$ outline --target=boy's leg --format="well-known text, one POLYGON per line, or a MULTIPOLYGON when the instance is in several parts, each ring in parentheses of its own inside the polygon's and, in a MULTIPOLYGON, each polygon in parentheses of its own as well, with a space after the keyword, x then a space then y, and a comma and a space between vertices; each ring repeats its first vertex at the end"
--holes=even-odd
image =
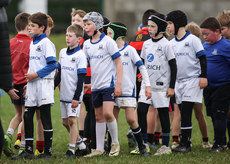
POLYGON ((51 117, 51 113, 50 108, 51 110, 51 105, 49 104, 45 105, 41 105, 43 106, 39 107, 40 111, 41 119, 43 125, 44 137, 45 144, 44 153, 46 155, 51 156, 52 150, 52 143, 53 131, 51 117))
POLYGON ((162 129, 162 144, 161 149, 160 147, 154 155, 160 155, 167 154, 171 154, 171 149, 169 147, 170 131, 170 125, 169 112, 169 108, 167 107, 163 108, 158 108, 159 117, 162 129))
POLYGON ((138 144, 138 146, 140 153, 141 156, 148 156, 148 152, 145 145, 144 144, 142 136, 141 129, 138 124, 136 119, 135 118, 136 113, 134 108, 132 107, 126 107, 125 110, 126 114, 126 118, 127 122, 131 128, 138 144))
POLYGON ((199 125, 200 130, 202 135, 202 139, 203 143, 202 144, 203 148, 210 148, 213 146, 209 143, 208 138, 208 133, 206 121, 203 113, 203 106, 202 102, 200 105, 200 103, 196 103, 195 105, 194 103, 194 109, 195 115, 199 125))
POLYGON ((157 110, 151 105, 150 104, 147 114, 147 138, 148 144, 150 148, 155 148, 156 146, 154 142, 153 144, 154 140, 154 134, 156 122, 156 113, 158 116, 157 110))
POLYGON ((24 122, 25 138, 25 151, 31 154, 33 154, 33 138, 34 140, 33 136, 34 130, 33 122, 33 118, 35 111, 35 107, 25 107, 24 118, 24 122))
POLYGON ((86 115, 86 112, 84 106, 85 106, 83 101, 80 108, 80 114, 78 119, 79 127, 79 134, 83 139, 84 137, 84 123, 86 115))
POLYGON ((177 104, 176 103, 172 104, 174 105, 173 117, 172 124, 172 136, 173 138, 172 149, 176 148, 178 145, 178 141, 180 132, 181 122, 181 117, 179 108, 177 104))
POLYGON ((36 147, 35 156, 37 156, 43 153, 44 153, 44 137, 43 128, 40 115, 40 110, 36 110, 36 114, 37 126, 37 132, 36 143, 36 147))
POLYGON ((191 151, 191 145, 190 147, 191 141, 192 123, 191 121, 192 117, 192 111, 194 104, 194 102, 189 102, 183 101, 181 105, 179 105, 181 113, 181 132, 182 136, 181 141, 179 146, 174 149, 173 150, 173 151, 180 152, 186 152, 191 151))

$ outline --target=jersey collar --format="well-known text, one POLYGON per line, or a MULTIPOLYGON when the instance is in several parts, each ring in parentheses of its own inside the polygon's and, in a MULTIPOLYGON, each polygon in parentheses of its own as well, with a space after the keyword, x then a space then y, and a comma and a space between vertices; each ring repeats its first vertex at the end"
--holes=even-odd
POLYGON ((191 34, 189 31, 186 31, 186 33, 183 38, 179 39, 176 38, 176 36, 175 36, 175 40, 179 42, 180 41, 184 40, 187 36, 191 34))
POLYGON ((75 53, 80 50, 81 50, 80 46, 79 45, 75 48, 70 50, 69 47, 68 47, 66 51, 67 55, 71 55, 75 53))
POLYGON ((92 36, 90 39, 91 44, 96 44, 100 42, 105 36, 105 33, 103 31, 101 35, 100 36, 100 37, 99 41, 98 41, 94 43, 91 42, 92 36))
POLYGON ((33 44, 37 44, 39 42, 43 39, 47 37, 46 33, 44 33, 40 35, 34 35, 33 38, 33 44))
POLYGON ((125 41, 124 47, 119 50, 119 52, 123 51, 129 44, 126 42, 125 41))

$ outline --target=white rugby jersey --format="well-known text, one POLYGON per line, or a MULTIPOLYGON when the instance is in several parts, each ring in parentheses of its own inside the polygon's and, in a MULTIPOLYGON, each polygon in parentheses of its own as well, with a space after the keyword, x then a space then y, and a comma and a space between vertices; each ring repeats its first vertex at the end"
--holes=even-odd
MULTIPOLYGON (((30 73, 37 72, 43 68, 47 65, 47 62, 55 60, 56 62, 56 50, 54 44, 45 36, 47 35, 42 35, 40 40, 36 42, 31 42, 30 47, 30 53, 29 66, 28 73, 30 73)), ((42 78, 54 78, 55 72, 55 70, 49 74, 42 78)))
POLYGON ((144 42, 141 53, 141 58, 143 58, 145 63, 146 68, 148 73, 151 85, 151 89, 154 90, 160 90, 165 91, 169 88, 171 72, 170 67, 168 61, 169 61, 175 58, 172 47, 171 46, 168 40, 164 37, 157 42, 153 42, 152 39, 148 39, 148 40, 144 42))
MULTIPOLYGON (((74 52, 70 53, 67 53, 67 48, 62 49, 60 52, 59 56, 59 60, 58 67, 61 68, 61 80, 60 85, 61 83, 60 92, 60 101, 70 103, 72 102, 77 86, 78 78, 78 74, 87 73, 87 61, 86 57, 84 53, 80 48, 80 46, 79 46, 75 48, 74 52)), ((80 100, 78 101, 81 101, 81 97, 80 100)))
POLYGON ((102 33, 98 42, 94 43, 91 42, 91 39, 86 40, 84 43, 83 49, 88 61, 89 61, 91 69, 91 91, 95 91, 107 88, 113 88, 115 87, 116 79, 116 65, 114 61, 113 60, 120 56, 119 50, 114 40, 103 33, 102 33))
POLYGON ((199 38, 193 35, 188 31, 187 31, 186 35, 180 40, 175 39, 177 38, 172 39, 170 42, 173 48, 177 63, 177 80, 182 80, 197 77, 201 74, 201 70, 199 58, 197 57, 204 55, 204 50, 201 42, 199 38))
POLYGON ((143 63, 136 50, 131 46, 127 44, 129 43, 125 43, 124 47, 121 49, 120 50, 121 57, 123 68, 122 88, 122 96, 119 97, 136 97, 136 75, 137 67, 138 67, 144 64, 143 63))

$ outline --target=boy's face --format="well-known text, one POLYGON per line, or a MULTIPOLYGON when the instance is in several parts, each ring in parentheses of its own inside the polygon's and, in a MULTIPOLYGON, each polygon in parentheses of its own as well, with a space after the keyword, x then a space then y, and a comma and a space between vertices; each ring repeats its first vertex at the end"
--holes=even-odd
POLYGON ((29 22, 29 26, 28 29, 29 33, 33 36, 34 35, 39 35, 43 34, 43 29, 44 31, 45 26, 43 26, 39 27, 39 25, 35 23, 31 22, 29 22))
POLYGON ((201 31, 204 39, 208 44, 213 44, 217 42, 219 38, 220 34, 218 29, 215 31, 211 31, 210 29, 202 28, 201 27, 201 31))
POLYGON ((157 32, 158 27, 157 26, 154 22, 150 21, 148 21, 148 28, 150 37, 155 37, 155 35, 157 32))
POLYGON ((222 26, 221 29, 221 35, 230 40, 230 27, 224 26, 222 26))
POLYGON ((167 29, 170 34, 173 35, 174 35, 175 31, 175 27, 173 22, 172 21, 168 21, 167 29))
POLYGON ((76 15, 72 17, 71 23, 72 25, 75 24, 80 25, 83 29, 84 27, 83 17, 82 19, 77 13, 76 15))
POLYGON ((93 36, 95 30, 95 26, 93 22, 87 20, 87 21, 84 22, 84 28, 86 32, 88 35, 89 36, 93 36))
POLYGON ((74 32, 71 32, 67 31, 66 34, 66 43, 68 47, 72 48, 77 46, 81 40, 81 37, 77 37, 74 32))
POLYGON ((113 40, 114 33, 113 35, 113 31, 109 28, 107 28, 107 36, 111 37, 113 40))

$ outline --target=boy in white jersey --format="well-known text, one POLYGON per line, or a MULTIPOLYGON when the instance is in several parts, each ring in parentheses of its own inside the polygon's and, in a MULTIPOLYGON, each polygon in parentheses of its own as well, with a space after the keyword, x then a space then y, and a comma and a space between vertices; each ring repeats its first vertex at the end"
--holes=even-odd
POLYGON ((138 67, 142 75, 144 81, 146 85, 145 89, 145 93, 147 98, 151 98, 151 91, 150 84, 147 71, 142 61, 134 48, 132 47, 127 43, 125 43, 124 38, 125 37, 127 33, 127 29, 125 25, 119 22, 115 22, 110 25, 109 26, 107 30, 107 35, 114 39, 116 42, 118 47, 121 54, 121 58, 123 66, 122 92, 121 96, 116 98, 115 101, 114 114, 118 122, 118 119, 120 108, 124 108, 126 113, 126 119, 128 123, 131 128, 134 135, 138 144, 138 147, 140 151, 140 155, 143 156, 147 156, 148 152, 145 145, 143 144, 143 140, 141 132, 141 130, 136 119, 135 119, 136 97, 136 75, 137 67, 138 67))
MULTIPOLYGON (((149 103, 151 105, 158 110, 160 120, 162 129, 162 145, 157 151, 154 155, 170 154, 171 150, 169 146, 170 131, 169 108, 170 97, 174 96, 174 87, 176 78, 176 74, 177 70, 175 57, 171 46, 168 40, 164 37, 163 32, 164 34, 167 26, 167 23, 164 15, 159 13, 155 13, 148 18, 148 26, 149 32, 151 39, 144 42, 143 47, 141 53, 141 58, 143 58, 147 69, 151 85, 152 97, 149 103)), ((143 91, 141 91, 140 98, 138 106, 138 122, 145 120, 146 115, 140 114, 139 113, 145 111, 147 115, 148 107, 147 103, 143 103, 143 91)), ((143 83, 142 81, 142 85, 146 85, 143 83)))
POLYGON ((119 156, 120 146, 118 140, 117 127, 117 123, 113 113, 114 102, 114 98, 120 96, 122 93, 122 80, 123 68, 120 56, 121 56, 114 40, 102 33, 103 23, 103 18, 100 13, 95 12, 91 12, 86 14, 83 20, 85 24, 85 30, 91 38, 89 40, 85 41, 83 49, 87 57, 91 67, 91 85, 93 104, 95 109, 96 123, 96 150, 84 157, 91 157, 101 155, 104 153, 104 141, 106 129, 106 124, 111 135, 112 141, 111 148, 109 156, 119 156))
POLYGON ((89 153, 88 149, 78 134, 76 117, 79 117, 80 107, 81 102, 82 98, 82 92, 85 76, 87 72, 87 61, 86 57, 84 53, 80 48, 79 43, 83 36, 83 28, 79 25, 74 24, 68 27, 66 31, 66 41, 68 48, 65 48, 60 51, 58 67, 59 71, 55 79, 55 86, 58 86, 60 82, 60 99, 61 113, 63 124, 67 129, 70 135, 69 150, 67 150, 66 155, 67 158, 78 156, 85 155, 89 153), (75 153, 75 145, 77 139, 78 150, 75 153))
POLYGON ((170 41, 173 47, 174 53, 176 57, 178 70, 177 74, 177 78, 175 88, 175 92, 176 102, 179 106, 181 114, 181 132, 182 136, 180 144, 172 150, 178 152, 187 152, 191 151, 191 140, 192 124, 191 120, 194 103, 202 103, 203 94, 203 90, 207 85, 206 71, 207 69, 206 59, 203 47, 201 43, 200 39, 193 35, 188 31, 185 30, 185 26, 187 25, 187 19, 186 14, 179 10, 169 12, 166 19, 168 22, 168 29, 171 34, 175 35, 175 38, 170 41))
POLYGON ((45 32, 47 27, 48 20, 47 15, 40 12, 34 14, 29 17, 30 22, 29 25, 29 30, 33 36, 33 41, 30 45, 30 53, 29 68, 28 72, 25 76, 28 82, 27 84, 25 100, 25 110, 24 117, 25 135, 26 147, 24 151, 13 159, 22 158, 34 158, 33 151, 33 118, 35 110, 40 110, 41 118, 43 126, 44 135, 45 143, 45 147, 44 154, 38 156, 38 158, 45 158, 43 159, 51 158, 52 146, 52 140, 53 132, 51 118, 51 112, 50 110, 51 106, 54 102, 54 80, 53 80, 57 64, 56 61, 56 52, 55 47, 51 41, 47 37, 45 32))

